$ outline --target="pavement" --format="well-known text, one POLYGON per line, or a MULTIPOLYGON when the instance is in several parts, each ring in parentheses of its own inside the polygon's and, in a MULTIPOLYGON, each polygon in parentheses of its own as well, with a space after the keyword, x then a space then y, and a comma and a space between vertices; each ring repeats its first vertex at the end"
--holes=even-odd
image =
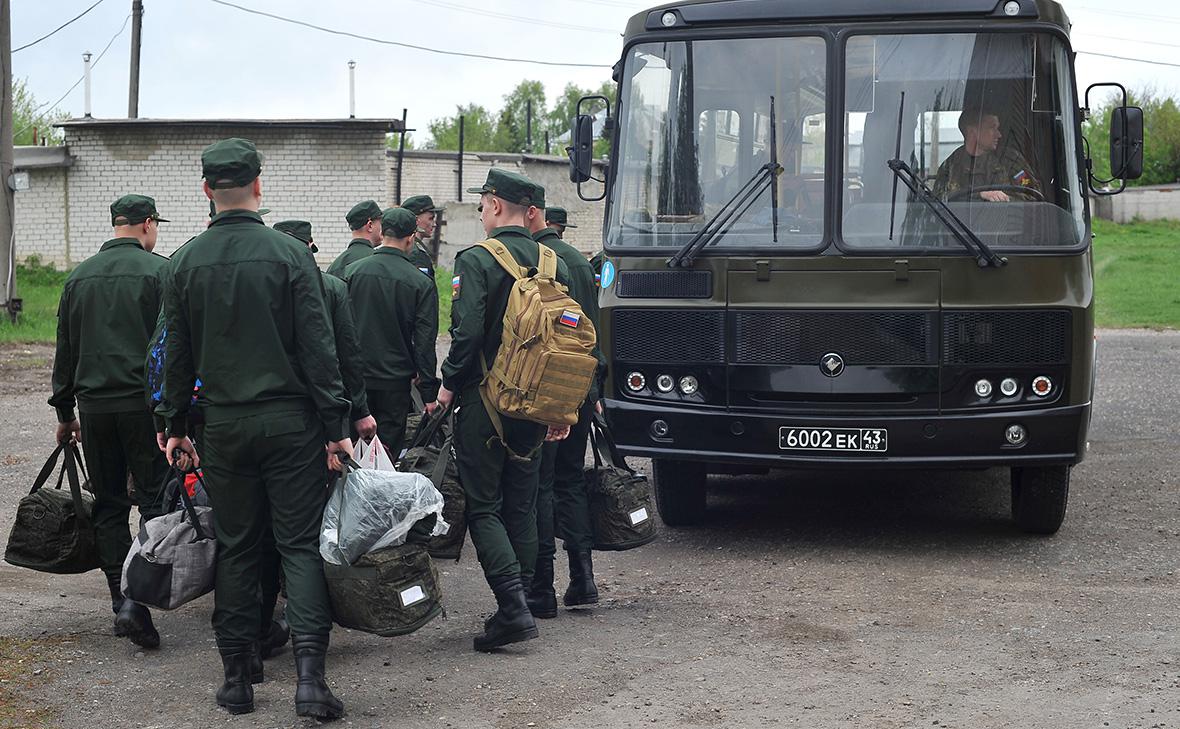
MULTIPOLYGON (((656 542, 631 552, 594 555, 602 603, 593 609, 566 611, 540 624, 541 638, 488 655, 472 652, 470 640, 494 605, 469 543, 460 562, 440 563, 447 612, 414 635, 386 639, 337 628, 329 658, 329 680, 349 712, 337 725, 351 727, 762 727, 1180 727, 1180 582, 1176 577, 1180 527, 1180 429, 1180 332, 1101 331, 1099 373, 1088 459, 1074 470, 1066 523, 1055 537, 1025 536, 1010 523, 1007 471, 897 472, 776 471, 765 477, 712 477, 708 525, 663 531, 656 542)), ((211 596, 155 617, 164 645, 147 653, 112 635, 107 591, 99 573, 56 577, 0 564, 0 727, 309 727, 292 712, 294 669, 289 647, 267 663, 254 714, 231 718, 213 704, 221 670, 209 625, 211 596)), ((48 347, 0 348, 0 534, 9 532, 13 510, 52 447, 53 416, 46 404, 52 352, 48 347)))

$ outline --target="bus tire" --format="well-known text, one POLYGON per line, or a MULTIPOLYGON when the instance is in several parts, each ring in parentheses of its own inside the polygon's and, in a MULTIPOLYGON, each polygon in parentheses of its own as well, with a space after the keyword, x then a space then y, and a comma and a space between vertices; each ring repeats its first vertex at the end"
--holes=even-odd
POLYGON ((698 524, 704 521, 707 508, 707 470, 704 463, 680 461, 662 460, 653 460, 653 476, 655 496, 658 510, 661 518, 666 525, 674 527, 698 524))
POLYGON ((1019 529, 1031 534, 1052 535, 1058 531, 1064 519, 1067 507, 1071 469, 1067 464, 1062 466, 1012 467, 1011 472, 1012 516, 1019 529))

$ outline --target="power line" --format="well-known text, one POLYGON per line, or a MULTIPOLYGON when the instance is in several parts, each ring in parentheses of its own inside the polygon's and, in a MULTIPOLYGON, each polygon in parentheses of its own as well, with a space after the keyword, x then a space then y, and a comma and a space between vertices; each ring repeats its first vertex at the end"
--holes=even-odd
POLYGON ((1117 11, 1095 8, 1084 6, 1078 6, 1078 9, 1092 14, 1138 19, 1145 19, 1159 22, 1174 23, 1180 23, 1180 17, 1174 16, 1156 15, 1122 11, 1117 11))
POLYGON ((97 0, 94 3, 81 13, 58 27, 49 33, 29 43, 14 49, 11 53, 15 53, 35 45, 47 39, 84 16, 105 0, 97 0))
POLYGON ((1081 55, 1086 55, 1136 62, 1154 65, 1180 68, 1180 63, 1174 63, 1129 57, 1100 53, 1085 51, 1076 51, 1081 55))
POLYGON ((387 40, 329 28, 310 23, 246 7, 224 0, 209 0, 214 3, 237 9, 244 12, 269 18, 335 35, 353 38, 384 45, 400 47, 443 55, 509 62, 564 67, 597 68, 611 68, 610 64, 599 64, 560 62, 500 56, 445 50, 396 41, 387 40))
POLYGON ((1140 39, 1120 37, 1110 36, 1091 33, 1084 31, 1077 31, 1082 34, 1094 38, 1143 44, 1172 48, 1180 48, 1180 44, 1165 43, 1140 39))
POLYGON ((480 9, 440 0, 414 0, 421 4, 487 17, 538 26, 544 26, 560 29, 611 34, 612 35, 620 35, 617 30, 569 24, 542 20, 530 17, 519 16, 480 9))

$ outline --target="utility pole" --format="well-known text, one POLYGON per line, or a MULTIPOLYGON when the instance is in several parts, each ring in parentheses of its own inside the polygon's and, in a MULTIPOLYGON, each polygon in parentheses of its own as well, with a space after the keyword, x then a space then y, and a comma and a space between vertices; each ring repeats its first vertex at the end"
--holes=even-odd
POLYGON ((14 193, 10 182, 14 165, 11 54, 10 0, 0 0, 0 90, 0 189, 0 268, 0 291, 6 311, 15 319, 19 306, 14 306, 15 292, 14 207, 14 193))
POLYGON ((138 118, 140 65, 141 29, 142 24, 143 6, 142 0, 132 0, 132 24, 130 70, 128 109, 128 118, 138 118))

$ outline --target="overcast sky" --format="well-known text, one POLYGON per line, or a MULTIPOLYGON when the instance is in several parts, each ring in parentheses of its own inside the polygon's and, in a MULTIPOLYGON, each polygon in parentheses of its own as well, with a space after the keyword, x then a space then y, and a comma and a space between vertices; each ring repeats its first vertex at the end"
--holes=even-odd
MULTIPOLYGON (((567 63, 600 64, 604 68, 576 68, 453 57, 339 36, 248 13, 207 0, 145 0, 139 116, 159 118, 324 118, 348 116, 348 60, 357 61, 357 117, 400 118, 403 107, 409 110, 408 124, 423 141, 428 120, 452 114, 456 105, 474 102, 497 110, 503 97, 523 78, 542 80, 551 100, 567 82, 594 87, 606 79, 621 50, 621 33, 630 15, 660 3, 649 0, 333 0, 232 0, 238 5, 342 31, 445 50, 567 63)), ((1064 0, 1071 17, 1075 49, 1180 64, 1180 5, 1171 0, 1064 0)), ((56 101, 82 76, 82 51, 99 54, 128 18, 132 0, 103 0, 92 12, 48 39, 13 56, 14 75, 25 79, 40 103, 56 101)), ((1080 89, 1096 81, 1120 81, 1133 86, 1151 84, 1162 91, 1180 93, 1180 68, 1081 55, 1077 63, 1080 89)), ((130 35, 129 24, 93 70, 93 114, 97 117, 126 117, 130 35)), ((12 47, 33 41, 89 7, 95 0, 12 0, 12 47)), ((61 102, 60 108, 81 117, 84 93, 80 85, 61 102)))

